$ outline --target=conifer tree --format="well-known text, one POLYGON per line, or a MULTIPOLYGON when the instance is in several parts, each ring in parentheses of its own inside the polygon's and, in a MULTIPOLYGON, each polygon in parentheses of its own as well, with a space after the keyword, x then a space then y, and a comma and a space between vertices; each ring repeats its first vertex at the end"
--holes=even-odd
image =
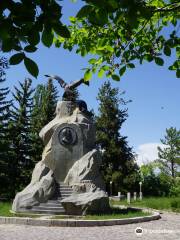
POLYGON ((165 139, 161 139, 161 142, 164 146, 164 148, 160 147, 158 147, 158 154, 159 158, 158 162, 160 163, 160 167, 162 171, 163 172, 173 178, 177 177, 179 174, 180 170, 180 131, 173 127, 168 128, 170 129, 166 129, 166 134, 164 138, 165 139))
POLYGON ((11 185, 15 192, 16 191, 21 189, 28 184, 30 180, 31 172, 34 166, 32 160, 31 161, 32 151, 31 125, 30 124, 33 100, 32 95, 34 91, 31 86, 32 81, 29 79, 24 79, 26 80, 22 83, 19 82, 20 88, 14 87, 15 91, 13 95, 14 100, 13 105, 11 112, 11 132, 12 138, 11 149, 13 157, 11 164, 11 185))
POLYGON ((46 87, 46 92, 44 102, 45 100, 44 105, 44 119, 46 125, 49 121, 50 121, 55 117, 55 113, 57 101, 58 95, 57 89, 53 84, 53 83, 52 79, 49 79, 47 84, 46 87))
POLYGON ((79 100, 80 94, 77 88, 75 88, 71 90, 73 93, 73 97, 72 101, 76 101, 79 100))
POLYGON ((137 165, 134 160, 134 156, 132 150, 132 148, 128 146, 127 137, 122 136, 120 133, 121 128, 127 117, 127 109, 120 109, 119 106, 125 106, 127 102, 122 98, 123 92, 121 93, 121 97, 119 97, 119 88, 112 88, 109 81, 103 84, 99 91, 97 99, 99 100, 99 114, 96 118, 97 136, 96 134, 97 143, 102 153, 103 163, 102 170, 103 174, 107 187, 107 191, 109 191, 109 185, 111 181, 113 182, 114 190, 117 194, 117 191, 126 191, 134 187, 136 183, 138 176, 138 169, 137 165))
MULTIPOLYGON (((10 151, 9 131, 8 126, 10 115, 9 109, 11 105, 11 101, 7 100, 7 97, 9 93, 9 89, 8 87, 2 88, 4 87, 0 88, 0 195, 2 198, 3 194, 6 198, 7 196, 8 189, 9 183, 9 167, 10 155, 9 151, 10 151)), ((0 84, 3 84, 5 81, 5 71, 8 67, 8 64, 7 59, 2 57, 1 59, 0 57, 0 84)))
POLYGON ((56 87, 53 84, 52 80, 50 79, 47 84, 48 85, 43 85, 41 84, 37 86, 34 96, 33 101, 34 102, 33 107, 31 123, 32 123, 31 130, 31 132, 33 140, 33 146, 32 144, 33 150, 33 154, 32 159, 35 163, 41 160, 41 157, 43 149, 43 143, 39 136, 39 133, 42 128, 55 117, 55 112, 57 101, 58 95, 56 87))

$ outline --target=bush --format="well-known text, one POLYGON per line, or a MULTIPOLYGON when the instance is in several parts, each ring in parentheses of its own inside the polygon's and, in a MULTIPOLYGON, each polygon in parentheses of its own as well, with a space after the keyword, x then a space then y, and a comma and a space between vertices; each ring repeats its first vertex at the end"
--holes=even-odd
POLYGON ((180 179, 178 176, 175 180, 174 184, 171 186, 170 191, 170 196, 180 197, 180 179))
POLYGON ((172 200, 170 204, 171 204, 171 208, 174 210, 180 210, 180 200, 175 199, 173 200, 172 200))
POLYGON ((170 177, 166 175, 159 173, 161 174, 157 174, 151 173, 150 175, 144 176, 144 179, 142 187, 143 189, 143 194, 146 196, 168 196, 171 187, 172 181, 170 177))

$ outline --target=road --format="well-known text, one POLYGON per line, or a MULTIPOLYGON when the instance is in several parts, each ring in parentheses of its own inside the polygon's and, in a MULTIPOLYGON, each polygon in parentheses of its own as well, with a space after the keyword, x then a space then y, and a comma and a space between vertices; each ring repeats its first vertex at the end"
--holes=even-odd
POLYGON ((161 219, 159 220, 137 224, 119 225, 114 226, 94 227, 39 227, 20 225, 0 225, 0 240, 121 240, 133 240, 137 239, 150 240, 180 240, 180 214, 170 213, 163 213, 161 219), (135 229, 141 227, 143 232, 142 235, 138 235, 135 233, 135 229))

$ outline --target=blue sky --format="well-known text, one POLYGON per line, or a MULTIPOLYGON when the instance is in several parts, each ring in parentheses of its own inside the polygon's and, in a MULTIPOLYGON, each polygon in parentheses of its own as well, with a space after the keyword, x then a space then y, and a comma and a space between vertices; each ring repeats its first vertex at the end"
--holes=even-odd
MULTIPOLYGON (((139 147, 144 144, 158 143, 165 133, 165 129, 171 126, 180 128, 180 114, 179 110, 180 98, 180 79, 176 79, 175 72, 167 70, 167 66, 173 61, 170 57, 167 61, 165 66, 161 67, 151 64, 138 65, 135 69, 127 71, 119 83, 111 80, 113 86, 117 87, 121 90, 126 91, 125 98, 130 99, 134 102, 128 104, 128 112, 129 116, 121 131, 122 135, 128 136, 129 144, 134 147, 134 150, 138 151, 139 147)), ((45 83, 47 79, 44 76, 44 74, 55 74, 59 75, 68 82, 81 78, 83 74, 82 68, 87 66, 87 58, 83 58, 71 52, 71 53, 62 49, 58 49, 53 47, 49 49, 41 45, 40 44, 38 52, 28 55, 38 63, 40 72, 38 79, 33 79, 33 86, 35 86, 39 83, 45 83)), ((83 86, 79 89, 82 98, 88 103, 89 109, 93 108, 97 113, 98 105, 96 98, 98 89, 106 79, 98 79, 95 75, 90 83, 90 87, 83 86)), ((23 64, 11 67, 7 72, 7 83, 10 88, 13 89, 13 85, 17 85, 17 81, 23 81, 25 77, 31 77, 27 72, 23 64)), ((81 5, 80 1, 73 5, 70 0, 61 2, 63 3, 63 22, 68 23, 68 17, 73 15, 77 12, 81 5)), ((61 94, 63 93, 59 88, 61 94)))

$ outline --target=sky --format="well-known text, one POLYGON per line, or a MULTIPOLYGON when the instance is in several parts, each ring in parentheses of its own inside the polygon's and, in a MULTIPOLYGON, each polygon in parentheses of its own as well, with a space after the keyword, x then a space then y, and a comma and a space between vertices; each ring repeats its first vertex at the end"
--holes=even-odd
MULTIPOLYGON (((157 158, 157 146, 160 145, 160 139, 164 137, 166 128, 172 127, 180 128, 180 110, 179 112, 180 96, 179 92, 180 88, 180 79, 176 79, 175 72, 168 70, 168 66, 172 63, 172 58, 167 58, 165 66, 160 67, 152 63, 146 63, 142 65, 137 65, 136 69, 128 70, 122 78, 120 82, 111 81, 113 87, 117 87, 121 90, 127 93, 123 96, 127 100, 132 100, 132 102, 128 104, 128 117, 121 130, 121 134, 128 137, 129 145, 133 147, 134 151, 138 154, 138 163, 141 164, 153 160, 157 158)), ((38 78, 33 80, 33 87, 40 83, 46 83, 47 80, 44 76, 44 74, 55 74, 61 76, 64 80, 68 82, 79 79, 83 77, 83 71, 82 69, 88 65, 88 58, 84 58, 72 52, 69 52, 60 48, 59 49, 54 47, 49 48, 39 45, 38 52, 28 55, 38 64, 40 72, 38 78)), ((80 86, 79 90, 82 99, 86 101, 89 109, 93 108, 96 113, 98 112, 98 103, 96 99, 98 92, 98 90, 107 78, 98 79, 96 76, 93 76, 89 87, 84 86, 80 86)), ((28 74, 22 62, 20 65, 12 66, 7 70, 7 84, 12 91, 14 85, 18 86, 18 81, 22 81, 27 77, 33 78, 28 74)), ((63 16, 62 20, 64 23, 68 23, 68 17, 75 15, 80 8, 82 3, 79 1, 73 4, 70 0, 62 1, 63 7, 63 16)), ((58 87, 60 94, 62 94, 62 90, 58 87)))

